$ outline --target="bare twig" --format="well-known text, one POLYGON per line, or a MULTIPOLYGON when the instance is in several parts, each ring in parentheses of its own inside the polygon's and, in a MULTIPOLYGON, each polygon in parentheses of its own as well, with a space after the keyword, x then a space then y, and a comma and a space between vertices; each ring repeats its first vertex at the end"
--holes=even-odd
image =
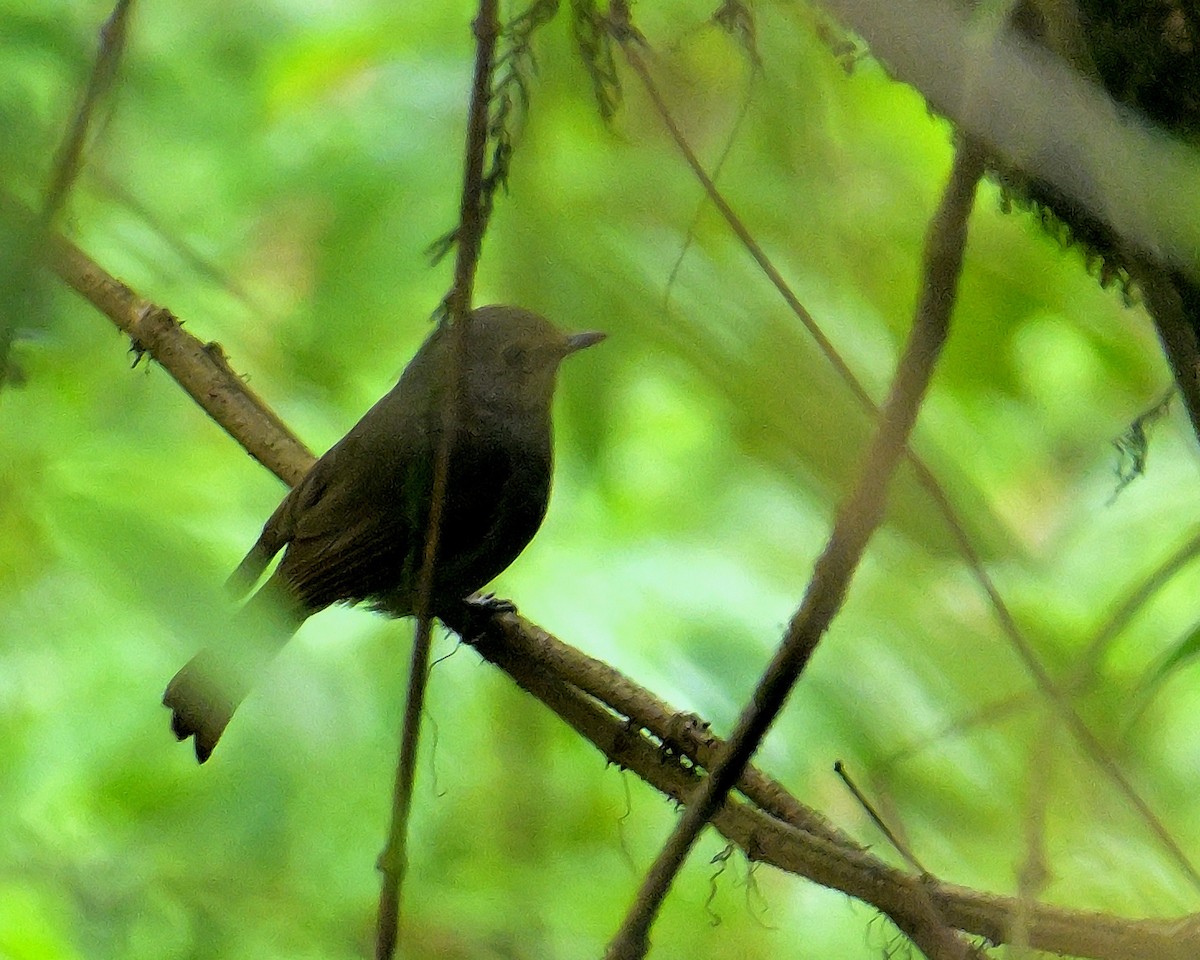
POLYGON ((1069 690, 1080 690, 1093 681, 1114 640, 1146 605, 1185 567, 1200 556, 1200 535, 1194 535, 1148 574, 1113 611, 1084 647, 1068 686, 1069 690))
POLYGON ((101 27, 99 49, 86 87, 72 122, 56 156, 51 179, 41 211, 41 221, 44 226, 50 225, 65 202, 82 166, 83 153, 94 114, 99 104, 111 86, 124 51, 133 0, 117 0, 110 16, 101 27))
MULTIPOLYGON (((664 287, 664 308, 669 306, 673 288, 695 238, 696 231, 706 207, 706 203, 711 201, 707 194, 697 205, 691 220, 685 232, 684 240, 669 271, 664 287)), ((751 103, 751 86, 748 86, 738 110, 736 117, 710 175, 711 181, 715 184, 734 146, 743 123, 749 115, 751 103)), ((755 72, 748 82, 752 85, 760 65, 756 59, 755 64, 755 72)), ((729 9, 739 9, 735 6, 729 9)))
POLYGON ((1030 737, 1026 761, 1027 790, 1023 820, 1024 834, 1024 856, 1017 874, 1018 909, 1012 918, 1010 941, 1020 957, 1030 949, 1029 930, 1036 907, 1051 877, 1046 855, 1046 820, 1056 766, 1058 729, 1053 711, 1043 709, 1036 725, 1036 732, 1030 737))
POLYGON ((908 846, 883 818, 873 804, 852 779, 842 762, 837 760, 833 769, 870 819, 907 863, 918 872, 924 882, 913 891, 921 904, 912 914, 892 920, 930 959, 946 954, 959 958, 975 957, 980 960, 987 955, 983 951, 968 944, 957 936, 938 911, 930 896, 930 890, 941 884, 931 872, 922 865, 908 846), (930 945, 937 951, 931 953, 930 945))
MULTIPOLYGON (((63 207, 82 166, 84 149, 96 109, 110 87, 123 53, 132 0, 117 0, 114 9, 99 31, 99 48, 86 87, 52 165, 51 178, 42 201, 38 222, 42 228, 50 227, 63 207)), ((13 248, 8 251, 11 262, 6 272, 10 277, 4 282, 15 291, 27 291, 30 300, 36 299, 31 277, 37 258, 29 242, 31 228, 18 234, 13 248)), ((0 313, 0 386, 4 385, 9 372, 9 356, 16 333, 17 312, 5 310, 0 313)), ((22 298, 19 294, 11 299, 16 303, 22 298)))
POLYGON ((471 309, 472 289, 487 218, 484 202, 483 173, 489 134, 488 114, 496 39, 501 28, 497 16, 497 0, 481 0, 473 26, 476 43, 476 57, 466 133, 464 175, 459 226, 456 232, 457 256, 453 286, 444 304, 443 322, 449 324, 454 346, 440 439, 433 472, 429 517, 415 604, 416 621, 388 839, 378 861, 382 879, 377 928, 376 955, 379 960, 390 960, 396 948, 403 881, 407 867, 407 836, 430 657, 432 622, 430 605, 448 478, 450 447, 459 415, 466 321, 471 309))
POLYGON ((842 761, 838 759, 834 765, 834 771, 843 782, 868 817, 909 865, 925 876, 930 873, 920 862, 908 846, 887 823, 876 809, 874 805, 853 780, 842 761))
MULTIPOLYGON (((790 624, 780 647, 738 721, 724 754, 688 800, 688 807, 645 878, 632 907, 605 955, 611 960, 634 960, 646 954, 650 925, 697 836, 720 807, 779 711, 844 599, 850 581, 869 540, 882 519, 888 485, 905 448, 947 332, 962 262, 967 223, 977 183, 984 171, 983 152, 969 143, 959 147, 944 198, 927 234, 925 272, 910 338, 854 489, 838 513, 830 539, 816 565, 805 599, 790 624)), ((647 87, 654 87, 636 49, 629 43, 622 45, 628 61, 647 87)))

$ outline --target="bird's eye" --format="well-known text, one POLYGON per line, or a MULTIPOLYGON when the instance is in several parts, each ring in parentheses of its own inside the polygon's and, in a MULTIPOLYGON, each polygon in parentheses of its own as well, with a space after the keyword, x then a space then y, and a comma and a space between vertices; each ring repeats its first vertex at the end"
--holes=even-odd
POLYGON ((504 349, 502 355, 505 364, 511 368, 515 368, 524 366, 526 358, 526 351, 521 345, 512 344, 504 349))

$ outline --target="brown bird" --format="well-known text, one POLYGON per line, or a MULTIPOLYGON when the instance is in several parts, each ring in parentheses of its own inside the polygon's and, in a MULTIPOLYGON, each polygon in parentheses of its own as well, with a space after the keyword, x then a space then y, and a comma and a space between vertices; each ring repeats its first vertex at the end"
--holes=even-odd
MULTIPOLYGON (((238 597, 250 591, 280 549, 285 552, 273 575, 237 614, 233 644, 202 650, 173 677, 162 701, 172 712, 172 730, 180 741, 194 735, 197 760, 206 761, 237 707, 272 657, 309 616, 335 603, 369 603, 395 617, 413 614, 431 504, 433 476, 456 345, 453 331, 439 327, 431 334, 407 366, 395 387, 375 404, 344 437, 323 455, 276 509, 228 583, 238 597)), ((452 436, 430 611, 434 614, 478 590, 512 563, 536 533, 546 512, 552 473, 551 403, 559 364, 568 355, 603 340, 604 333, 565 335, 538 314, 512 306, 487 306, 470 313, 463 334, 456 426, 452 436)))

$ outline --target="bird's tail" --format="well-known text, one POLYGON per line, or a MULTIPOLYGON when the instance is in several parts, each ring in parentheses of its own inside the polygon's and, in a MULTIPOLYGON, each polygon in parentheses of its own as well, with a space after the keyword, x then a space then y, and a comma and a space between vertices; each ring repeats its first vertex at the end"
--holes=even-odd
POLYGON ((282 582, 273 577, 239 610, 230 625, 230 635, 224 643, 203 649, 174 676, 165 690, 162 703, 172 711, 171 728, 178 741, 193 736, 196 759, 202 764, 208 759, 237 708, 274 657, 309 614, 290 598, 282 582))

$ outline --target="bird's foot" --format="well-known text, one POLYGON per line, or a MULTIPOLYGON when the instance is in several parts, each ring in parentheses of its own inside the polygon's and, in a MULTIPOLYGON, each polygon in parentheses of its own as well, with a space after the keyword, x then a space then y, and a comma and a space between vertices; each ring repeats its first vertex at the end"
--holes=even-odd
POLYGON ((475 594, 465 599, 464 604, 477 615, 485 615, 492 616, 507 613, 517 613, 517 606, 510 600, 498 597, 493 592, 484 594, 475 594))
POLYGON ((461 620, 459 625, 449 623, 467 642, 484 634, 493 618, 498 615, 516 613, 517 607, 509 600, 497 597, 491 593, 475 594, 463 600, 460 614, 461 620), (462 629, 456 630, 460 624, 462 629))

